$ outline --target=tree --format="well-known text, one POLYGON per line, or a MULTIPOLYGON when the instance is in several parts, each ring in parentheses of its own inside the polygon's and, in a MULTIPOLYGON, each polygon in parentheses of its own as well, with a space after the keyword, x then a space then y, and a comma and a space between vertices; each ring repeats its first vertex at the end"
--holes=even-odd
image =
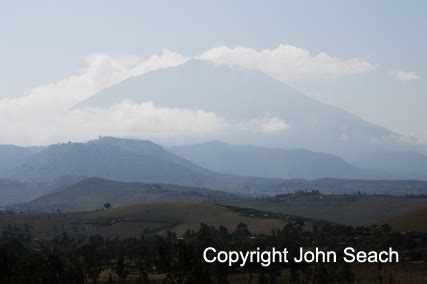
POLYGON ((95 246, 91 245, 86 245, 82 247, 83 267, 84 272, 89 279, 91 279, 93 283, 97 283, 97 281, 99 277, 101 271, 99 254, 97 252, 95 246))
POLYGON ((104 206, 105 209, 107 210, 112 207, 110 203, 105 203, 104 206))
POLYGON ((129 272, 125 265, 124 261, 124 257, 122 255, 118 258, 117 262, 116 269, 115 271, 117 275, 122 283, 125 283, 127 277, 129 273, 129 272))
POLYGON ((64 271, 64 284, 84 283, 85 278, 83 269, 82 264, 77 258, 73 258, 69 260, 69 261, 66 265, 64 271))
POLYGON ((107 282, 109 284, 113 284, 114 283, 113 280, 112 275, 110 272, 109 275, 107 282))

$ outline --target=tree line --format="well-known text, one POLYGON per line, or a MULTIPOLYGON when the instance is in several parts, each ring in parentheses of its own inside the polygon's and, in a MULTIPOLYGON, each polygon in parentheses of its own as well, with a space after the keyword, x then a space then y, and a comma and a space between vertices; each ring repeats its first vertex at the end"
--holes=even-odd
MULTIPOLYGON (((296 254, 300 247, 311 247, 315 246, 339 252, 345 247, 351 246, 359 250, 382 250, 392 247, 400 251, 404 260, 411 261, 427 261, 426 251, 427 235, 420 233, 400 233, 392 232, 389 226, 353 227, 327 223, 320 225, 305 225, 303 221, 288 222, 281 230, 274 230, 268 235, 252 234, 244 223, 240 224, 232 231, 222 226, 218 228, 202 224, 198 230, 189 230, 181 236, 171 231, 160 234, 123 239, 116 238, 112 239, 105 238, 100 235, 92 235, 87 240, 75 239, 65 232, 48 241, 35 242, 31 235, 30 229, 10 226, 3 232, 0 241, 0 283, 99 283, 101 274, 104 273, 104 283, 151 283, 150 275, 160 275, 161 283, 231 283, 234 275, 246 275, 246 283, 275 283, 285 272, 288 283, 354 283, 354 275, 351 264, 342 262, 322 264, 272 263, 268 268, 256 263, 250 263, 244 267, 237 265, 229 267, 226 263, 205 263, 202 256, 205 247, 214 247, 220 250, 248 251, 258 247, 262 250, 288 248, 291 256, 296 254)), ((383 275, 379 265, 377 279, 382 284, 384 279, 390 279, 390 275, 383 275)))

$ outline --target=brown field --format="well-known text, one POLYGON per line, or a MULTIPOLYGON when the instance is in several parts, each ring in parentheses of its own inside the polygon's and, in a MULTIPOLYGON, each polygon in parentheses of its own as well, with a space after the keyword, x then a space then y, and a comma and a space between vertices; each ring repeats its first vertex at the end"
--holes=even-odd
POLYGON ((391 226, 393 231, 405 232, 414 231, 423 232, 427 232, 427 208, 421 208, 397 215, 396 216, 379 221, 377 224, 387 224, 391 226))

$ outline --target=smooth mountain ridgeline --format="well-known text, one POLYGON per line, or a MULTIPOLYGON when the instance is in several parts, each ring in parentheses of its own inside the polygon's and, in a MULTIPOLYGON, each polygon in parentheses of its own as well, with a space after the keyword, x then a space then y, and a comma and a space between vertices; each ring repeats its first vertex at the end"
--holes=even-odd
POLYGON ((288 149, 270 148, 245 145, 232 145, 217 141, 193 145, 174 146, 166 149, 202 167, 218 172, 246 176, 257 176, 261 177, 290 179, 294 178, 301 179, 317 179, 326 177, 335 178, 375 178, 374 173, 362 170, 331 154, 318 153, 302 149, 288 149))

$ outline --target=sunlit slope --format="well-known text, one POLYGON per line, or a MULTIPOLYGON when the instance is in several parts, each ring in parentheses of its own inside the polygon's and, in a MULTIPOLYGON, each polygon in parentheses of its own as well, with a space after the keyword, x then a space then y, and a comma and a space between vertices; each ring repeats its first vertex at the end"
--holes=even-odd
POLYGON ((243 223, 247 225, 249 229, 255 233, 270 233, 272 229, 277 229, 281 228, 285 225, 284 221, 276 219, 266 219, 241 216, 238 213, 221 206, 209 204, 182 202, 177 202, 173 203, 153 203, 128 206, 90 213, 82 218, 86 221, 119 219, 125 219, 133 222, 166 223, 170 224, 171 228, 179 233, 183 233, 187 229, 197 229, 201 222, 211 226, 225 226, 230 230, 234 230, 238 224, 243 223))

